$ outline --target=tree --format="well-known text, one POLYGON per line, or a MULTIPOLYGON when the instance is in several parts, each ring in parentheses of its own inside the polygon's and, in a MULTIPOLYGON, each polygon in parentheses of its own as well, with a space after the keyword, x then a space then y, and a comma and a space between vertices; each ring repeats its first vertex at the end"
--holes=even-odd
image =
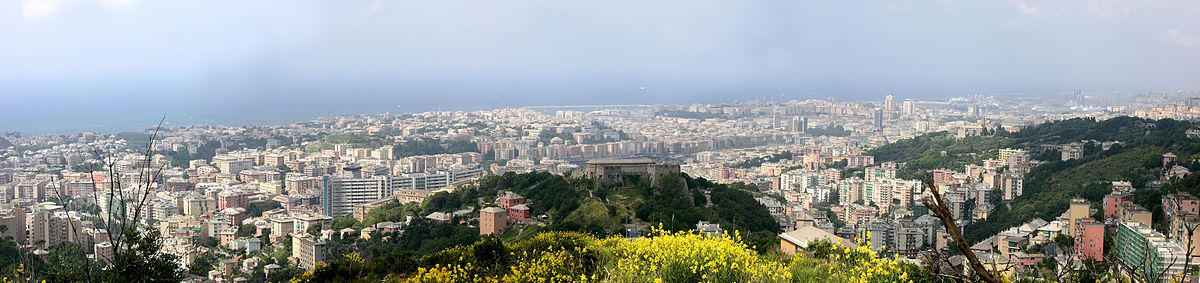
POLYGON ((257 228, 254 224, 244 224, 240 226, 239 225, 237 232, 236 232, 238 237, 245 237, 253 235, 256 232, 257 228))
POLYGON ((184 274, 176 263, 178 257, 172 254, 162 252, 160 237, 158 233, 138 231, 134 229, 127 229, 124 234, 123 239, 126 250, 115 253, 111 270, 106 268, 100 277, 101 281, 112 282, 176 282, 183 279, 184 274))
MULTIPOLYGON (((997 275, 990 272, 986 268, 971 250, 968 242, 964 239, 955 222, 953 216, 944 200, 936 189, 930 189, 932 197, 925 197, 924 202, 925 206, 929 208, 930 212, 940 220, 954 242, 960 250, 962 250, 976 276, 978 276, 980 281, 992 283, 998 283, 997 275)), ((932 174, 926 172, 924 180, 926 188, 937 188, 934 184, 932 174)))
POLYGON ((264 211, 269 211, 275 209, 282 208, 281 203, 275 200, 266 200, 262 202, 255 202, 249 203, 247 207, 246 212, 247 217, 260 217, 264 211))
MULTIPOLYGON (((133 167, 137 170, 129 173, 119 169, 118 158, 115 153, 95 151, 93 155, 102 157, 101 167, 109 177, 95 184, 96 188, 104 188, 94 194, 93 202, 114 208, 111 213, 100 216, 96 223, 98 228, 107 232, 113 253, 111 258, 100 258, 95 262, 86 262, 78 271, 80 281, 131 282, 172 282, 181 280, 185 273, 176 265, 177 256, 163 252, 157 229, 148 229, 140 225, 142 213, 128 213, 132 211, 143 211, 154 192, 156 181, 161 175, 164 166, 154 164, 155 146, 161 125, 165 120, 165 116, 144 142, 135 134, 130 144, 145 143, 145 150, 140 152, 139 160, 133 167), (108 268, 102 268, 100 262, 107 262, 108 268), (127 179, 123 174, 135 174, 127 179)), ((53 193, 59 205, 71 207, 60 188, 54 188, 53 193)), ((68 221, 69 233, 76 233, 81 230, 74 221, 68 221)))
POLYGON ((310 225, 306 231, 309 234, 313 236, 320 236, 322 227, 319 225, 310 225))
POLYGON ((290 235, 285 235, 282 240, 280 245, 276 247, 271 256, 281 265, 286 265, 291 254, 292 248, 292 239, 290 235))
POLYGON ((205 237, 199 244, 200 246, 208 248, 213 248, 217 247, 220 243, 221 242, 214 237, 205 237))

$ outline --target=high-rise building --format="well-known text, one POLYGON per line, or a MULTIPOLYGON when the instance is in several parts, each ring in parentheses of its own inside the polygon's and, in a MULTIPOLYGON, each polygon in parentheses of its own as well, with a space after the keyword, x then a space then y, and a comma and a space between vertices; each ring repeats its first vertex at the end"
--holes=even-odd
POLYGON ((789 128, 793 132, 804 133, 807 127, 807 117, 797 116, 793 116, 790 123, 789 128))
POLYGON ((39 201, 44 200, 46 196, 46 182, 35 180, 26 180, 17 184, 14 190, 17 198, 39 201))
POLYGON ((873 126, 874 124, 876 130, 882 130, 883 128, 883 113, 884 113, 882 109, 875 109, 872 116, 873 120, 873 126))
POLYGON ((846 168, 859 168, 874 165, 874 156, 866 155, 853 155, 846 157, 847 163, 846 168))
POLYGON ((220 170, 221 173, 232 174, 237 174, 238 172, 252 168, 255 165, 253 160, 229 156, 219 156, 213 158, 213 165, 220 170))
POLYGON ((999 150, 999 158, 1001 162, 1011 170, 1015 170, 1022 165, 1029 162, 1030 157, 1028 151, 1021 149, 1014 149, 1006 148, 999 150))
POLYGON ((11 236, 16 243, 20 244, 24 244, 26 239, 26 213, 24 208, 11 208, 13 209, 0 210, 0 224, 6 227, 5 231, 0 231, 0 238, 11 236))
POLYGON ((1165 274, 1169 276, 1176 276, 1183 273, 1183 266, 1187 256, 1184 248, 1177 243, 1168 240, 1166 236, 1145 224, 1137 222, 1118 222, 1114 247, 1117 257, 1116 263, 1125 265, 1125 267, 1136 271, 1142 274, 1165 274))
POLYGON ((1076 252, 1083 258, 1099 261, 1103 261, 1103 252, 1105 227, 1104 223, 1098 222, 1094 219, 1090 218, 1082 218, 1075 221, 1072 226, 1076 252))
POLYGON ((891 93, 888 93, 885 98, 884 105, 884 111, 889 112, 889 113, 895 110, 896 110, 895 100, 895 96, 891 93))
POLYGON ((915 112, 915 103, 913 100, 909 99, 905 99, 903 102, 902 107, 903 114, 908 115, 913 115, 915 112))
POLYGON ((37 247, 45 249, 67 242, 77 242, 80 238, 81 225, 78 220, 72 219, 68 213, 60 206, 47 203, 41 203, 32 207, 32 213, 29 217, 29 243, 37 247))
POLYGON ((482 176, 482 170, 478 168, 467 168, 465 169, 454 169, 424 173, 417 173, 394 176, 364 176, 351 174, 340 177, 330 176, 324 176, 322 186, 322 210, 325 215, 339 217, 352 213, 354 206, 365 204, 381 199, 391 197, 399 190, 422 191, 430 191, 440 189, 461 181, 482 176))
POLYGON ((325 183, 323 187, 323 197, 322 199, 323 211, 327 216, 340 217, 352 213, 353 206, 367 203, 391 196, 393 192, 391 188, 391 176, 376 176, 368 178, 343 178, 324 176, 325 183))
POLYGON ((1004 173, 1001 177, 1002 200, 1006 202, 1011 200, 1023 194, 1023 181, 1024 175, 1019 173, 1011 172, 1007 173, 1004 173))

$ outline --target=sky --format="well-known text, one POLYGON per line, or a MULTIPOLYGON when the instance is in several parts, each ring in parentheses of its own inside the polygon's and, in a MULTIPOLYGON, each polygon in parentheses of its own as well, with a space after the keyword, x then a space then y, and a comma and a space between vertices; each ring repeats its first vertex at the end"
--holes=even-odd
POLYGON ((307 120, 319 115, 473 109, 534 105, 713 103, 759 99, 801 99, 835 97, 845 100, 871 100, 893 92, 900 98, 940 98, 982 93, 1056 93, 1077 89, 1094 92, 1199 90, 1200 81, 1200 1, 702 1, 268 1, 16 0, 0 2, 0 106, 0 131, 51 132, 140 128, 167 116, 168 124, 261 124, 307 120))

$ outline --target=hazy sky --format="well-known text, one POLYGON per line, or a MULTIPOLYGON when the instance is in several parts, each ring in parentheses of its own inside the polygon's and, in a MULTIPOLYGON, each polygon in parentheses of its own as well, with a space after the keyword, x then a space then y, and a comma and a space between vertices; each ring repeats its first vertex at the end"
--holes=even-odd
POLYGON ((891 91, 899 97, 942 97, 981 93, 1056 93, 1078 88, 1088 91, 1198 90, 1200 81, 1200 1, 860 1, 610 1, 154 1, 132 0, 13 0, 0 2, 0 102, 19 109, 0 116, 0 129, 23 129, 24 120, 67 112, 125 113, 145 108, 198 121, 228 121, 238 116, 229 112, 284 113, 391 112, 539 104, 650 103, 714 102, 784 94, 787 99, 837 97, 874 100, 891 91))

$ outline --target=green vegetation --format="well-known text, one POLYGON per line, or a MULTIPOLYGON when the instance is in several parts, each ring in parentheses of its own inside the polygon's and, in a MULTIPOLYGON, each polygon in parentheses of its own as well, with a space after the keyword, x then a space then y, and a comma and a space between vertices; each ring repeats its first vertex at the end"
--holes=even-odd
POLYGON ((317 142, 313 143, 305 144, 302 150, 307 153, 313 153, 320 152, 326 150, 330 150, 335 149, 334 144, 326 142, 317 142))
POLYGON ((373 135, 351 134, 340 134, 338 135, 332 135, 325 138, 324 142, 332 144, 348 144, 355 148, 377 148, 386 145, 387 143, 383 137, 373 135))
POLYGON ((489 280, 512 282, 530 282, 553 278, 557 281, 575 280, 633 282, 690 282, 712 280, 723 282, 848 281, 861 277, 877 282, 905 282, 909 279, 929 279, 930 273, 916 266, 891 261, 863 248, 852 250, 828 244, 815 246, 816 252, 789 258, 780 257, 778 251, 778 226, 766 210, 752 198, 757 188, 752 184, 715 184, 703 179, 682 175, 667 176, 653 183, 639 176, 627 176, 620 184, 604 185, 592 180, 567 178, 543 172, 520 174, 510 173, 482 178, 477 185, 431 195, 421 205, 390 203, 374 209, 360 222, 350 218, 335 218, 333 228, 364 227, 383 221, 399 222, 409 215, 415 216, 402 234, 375 233, 365 240, 356 233, 344 235, 334 234, 327 243, 329 263, 299 276, 301 282, 332 281, 347 282, 449 282, 489 280), (502 191, 512 191, 525 197, 534 215, 547 215, 530 224, 516 224, 499 237, 479 236, 475 221, 463 226, 458 218, 445 223, 423 218, 430 213, 455 211, 473 206, 472 217, 479 214, 477 209, 488 206, 502 191), (728 233, 719 239, 691 232, 700 219, 719 224, 728 233), (625 224, 650 226, 649 237, 631 241, 623 239, 625 224))
POLYGON ((1033 156, 1052 157, 1025 176, 1024 193, 1007 205, 998 205, 988 219, 970 224, 963 230, 967 240, 974 243, 1009 227, 1017 226, 1034 218, 1051 219, 1066 209, 1071 197, 1082 197, 1096 203, 1110 191, 1110 181, 1131 181, 1138 191, 1135 201, 1154 211, 1160 201, 1161 191, 1146 190, 1145 183, 1158 178, 1162 165, 1162 154, 1172 152, 1179 156, 1179 163, 1190 167, 1200 152, 1200 142, 1187 138, 1185 133, 1192 123, 1167 119, 1158 121, 1127 117, 1120 117, 1102 121, 1079 118, 1036 125, 1012 133, 1000 131, 991 136, 954 139, 943 133, 935 133, 886 145, 871 151, 878 162, 889 161, 909 162, 901 177, 916 177, 920 171, 944 167, 959 170, 961 165, 992 156, 998 148, 1020 148, 1030 150, 1033 156), (1084 158, 1062 162, 1052 154, 1040 154, 1040 146, 1044 144, 1063 144, 1083 140, 1108 141, 1122 141, 1124 145, 1114 145, 1108 150, 1102 150, 1097 142, 1087 142, 1084 147, 1084 158), (948 154, 943 157, 939 152, 944 150, 948 154), (934 152, 933 158, 925 157, 934 152))
POLYGON ((782 152, 775 154, 751 159, 731 166, 733 168, 749 168, 758 167, 765 163, 772 163, 779 162, 785 159, 789 159, 793 158, 792 152, 782 152))
POLYGON ((844 129, 844 127, 840 125, 833 126, 827 126, 823 128, 808 128, 804 132, 813 136, 827 136, 842 137, 849 136, 853 134, 851 131, 844 129))
POLYGON ((980 164, 984 159, 997 157, 998 149, 1012 146, 1012 139, 1000 136, 973 136, 959 139, 946 132, 938 132, 902 140, 870 150, 866 155, 874 156, 876 162, 903 162, 907 165, 897 173, 898 177, 905 179, 919 179, 923 172, 939 169, 953 169, 958 170, 967 164, 980 164))
POLYGON ((91 172, 104 170, 103 164, 99 162, 90 162, 71 166, 71 172, 84 172, 89 173, 91 172))
MULTIPOLYGON (((10 236, 4 236, 0 241, 0 274, 6 275, 15 273, 13 272, 23 265, 26 273, 35 274, 43 274, 50 267, 40 258, 35 256, 30 252, 22 251, 16 244, 15 240, 10 236)), ((51 252, 54 253, 56 249, 52 249, 51 252)))
POLYGON ((420 216, 415 214, 420 213, 421 205, 417 203, 411 203, 402 205, 398 202, 391 202, 368 212, 363 221, 358 224, 355 224, 354 228, 357 229, 375 224, 376 223, 387 221, 393 221, 393 222, 405 219, 405 217, 411 214, 415 217, 419 217, 420 216))
POLYGON ((196 160, 198 159, 209 160, 216 155, 216 150, 220 147, 221 143, 218 141, 209 141, 198 147, 195 154, 189 154, 187 150, 181 151, 171 151, 161 152, 171 160, 172 166, 181 167, 187 167, 190 160, 196 160))
POLYGON ((336 144, 348 144, 354 148, 378 148, 389 144, 384 137, 377 135, 355 134, 339 134, 337 135, 331 135, 326 137, 319 142, 309 143, 303 147, 303 151, 310 153, 334 149, 336 144))
POLYGON ((358 253, 350 253, 330 259, 330 263, 303 274, 292 282, 627 282, 933 282, 938 279, 933 271, 880 255, 865 247, 854 249, 821 241, 811 244, 807 251, 787 258, 778 253, 758 253, 742 242, 737 234, 727 234, 717 237, 687 231, 669 232, 653 229, 649 238, 639 238, 631 241, 615 237, 599 237, 575 232, 548 232, 520 241, 503 241, 495 237, 484 237, 475 242, 425 255, 417 255, 402 251, 375 258, 365 257, 358 253))
POLYGON ((441 154, 448 154, 468 152, 474 152, 478 151, 476 143, 469 141, 449 141, 441 142, 429 139, 408 139, 401 143, 394 146, 394 154, 396 158, 401 158, 411 156, 441 154))
POLYGON ((539 140, 538 142, 546 145, 550 144, 552 139, 556 137, 564 141, 571 143, 575 140, 573 134, 567 133, 560 133, 553 129, 544 129, 538 134, 539 140))
POLYGON ((512 191, 525 197, 534 217, 545 214, 544 219, 510 227, 502 237, 509 241, 519 241, 533 237, 544 231, 561 231, 582 232, 600 237, 625 234, 625 225, 657 226, 669 231, 691 230, 701 220, 717 223, 727 231, 739 231, 746 243, 762 251, 776 249, 779 243, 775 236, 779 228, 767 211, 752 198, 755 186, 744 184, 715 184, 703 179, 693 179, 685 175, 668 176, 654 185, 633 175, 627 178, 628 184, 602 186, 591 180, 573 179, 542 172, 521 174, 510 173, 482 178, 478 185, 460 188, 450 192, 438 192, 426 198, 422 204, 401 204, 392 202, 372 210, 360 222, 348 217, 334 219, 332 226, 335 231, 348 227, 359 229, 384 221, 403 222, 408 215, 414 216, 402 235, 378 234, 365 241, 356 235, 336 236, 328 242, 331 257, 335 259, 354 252, 367 259, 389 256, 399 250, 414 256, 427 255, 458 246, 468 245, 481 239, 473 219, 468 226, 457 223, 468 218, 458 218, 446 223, 425 219, 427 215, 436 212, 451 212, 472 207, 471 218, 476 217, 480 208, 488 206, 501 191, 512 191), (704 196, 705 189, 711 193, 711 207, 704 196), (398 239, 382 240, 389 237, 398 239))
POLYGON ((125 140, 127 149, 141 150, 145 150, 149 143, 150 139, 150 135, 145 133, 139 132, 121 132, 116 134, 116 140, 125 140))
POLYGON ((10 142, 10 141, 3 137, 0 137, 0 148, 6 148, 12 146, 14 145, 10 142))
POLYGON ((1106 151, 1100 150, 1098 145, 1091 144, 1085 147, 1084 158, 1070 161, 1052 161, 1035 168, 1026 176, 1024 194, 1013 201, 1010 208, 1002 206, 993 211, 988 220, 969 225, 965 229, 968 240, 977 241, 1008 227, 1015 226, 1034 217, 1049 219, 1066 210, 1070 197, 1082 197, 1093 202, 1099 202, 1111 189, 1111 181, 1131 181, 1137 190, 1135 202, 1155 212, 1156 219, 1161 219, 1161 193, 1178 187, 1186 191, 1194 191, 1196 187, 1170 185, 1162 190, 1150 190, 1145 187, 1145 182, 1157 179, 1162 165, 1162 154, 1172 152, 1181 157, 1179 163, 1186 165, 1194 164, 1196 154, 1200 152, 1200 142, 1186 138, 1185 131, 1192 126, 1187 122, 1171 120, 1148 121, 1130 118, 1116 118, 1107 121, 1081 125, 1075 120, 1057 126, 1070 128, 1060 129, 1043 125, 1034 128, 1057 135, 1041 141, 1060 142, 1085 139, 1092 135, 1098 140, 1129 138, 1123 146, 1117 145, 1106 151), (1060 137, 1069 134, 1081 135, 1073 138, 1060 137))
POLYGON ((247 217, 261 217, 263 212, 275 209, 282 208, 281 203, 275 200, 267 200, 260 202, 253 202, 249 203, 246 209, 246 213, 247 217))

